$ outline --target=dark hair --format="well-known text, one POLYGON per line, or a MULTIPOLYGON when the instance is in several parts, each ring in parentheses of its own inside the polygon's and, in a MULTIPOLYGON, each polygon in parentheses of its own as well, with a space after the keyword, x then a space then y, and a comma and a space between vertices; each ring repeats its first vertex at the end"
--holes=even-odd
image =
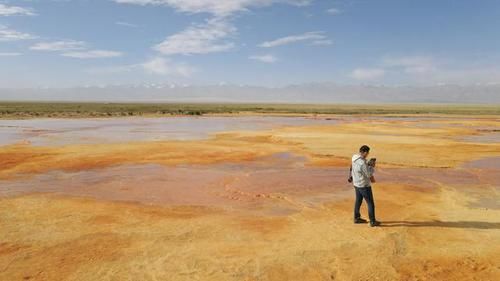
POLYGON ((359 152, 361 153, 368 152, 370 151, 370 147, 366 145, 364 145, 360 147, 359 152))

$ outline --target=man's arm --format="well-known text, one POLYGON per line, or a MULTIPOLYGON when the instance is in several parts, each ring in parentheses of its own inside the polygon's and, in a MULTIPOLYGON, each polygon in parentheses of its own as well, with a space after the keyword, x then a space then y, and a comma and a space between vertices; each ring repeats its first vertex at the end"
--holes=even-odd
POLYGON ((370 179, 370 180, 372 183, 375 182, 375 179, 373 175, 374 173, 374 168, 372 166, 368 166, 366 163, 362 163, 360 169, 361 167, 361 173, 362 171, 363 175, 370 179))
POLYGON ((373 167, 367 165, 366 162, 364 162, 360 165, 361 173, 368 178, 370 178, 373 174, 373 167))
POLYGON ((370 165, 366 165, 368 166, 367 169, 371 174, 370 178, 370 182, 374 183, 376 182, 375 178, 373 174, 375 173, 375 169, 374 166, 370 165))

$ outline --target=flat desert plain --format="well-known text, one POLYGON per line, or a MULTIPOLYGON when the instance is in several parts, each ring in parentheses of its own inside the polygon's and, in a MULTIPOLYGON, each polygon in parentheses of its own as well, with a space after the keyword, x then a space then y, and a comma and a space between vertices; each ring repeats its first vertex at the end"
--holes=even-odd
MULTIPOLYGON (((269 116, 228 116, 143 118, 0 120, 0 280, 357 280, 500 280, 500 118, 496 116, 425 115, 383 116, 367 115, 269 116), (383 223, 382 227, 371 228, 366 224, 353 224, 353 188, 347 182, 350 159, 362 144, 371 145, 371 157, 377 157, 377 183, 373 184, 377 218, 383 223)), ((366 204, 362 205, 362 216, 367 217, 366 204)))

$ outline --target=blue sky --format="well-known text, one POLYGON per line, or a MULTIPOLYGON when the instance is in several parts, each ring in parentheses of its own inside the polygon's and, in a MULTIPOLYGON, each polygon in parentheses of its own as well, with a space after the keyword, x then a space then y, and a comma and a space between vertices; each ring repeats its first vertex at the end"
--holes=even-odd
POLYGON ((359 0, 330 1, 310 0, 76 0, 48 0, 14 1, 0 0, 0 87, 66 87, 84 85, 156 83, 174 83, 196 85, 227 83, 266 86, 277 86, 314 82, 333 82, 342 84, 415 85, 500 83, 500 1, 492 0, 473 1, 453 0, 393 0, 389 1, 359 0))

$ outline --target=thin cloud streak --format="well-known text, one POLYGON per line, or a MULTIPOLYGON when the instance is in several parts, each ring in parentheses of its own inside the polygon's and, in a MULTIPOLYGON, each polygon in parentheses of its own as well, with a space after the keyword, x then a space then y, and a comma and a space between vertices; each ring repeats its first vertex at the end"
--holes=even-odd
POLYGON ((139 27, 138 25, 126 22, 120 21, 115 22, 116 25, 118 25, 122 26, 135 28, 139 27))
POLYGON ((124 54, 123 53, 115 51, 103 50, 87 50, 89 51, 75 52, 69 52, 61 54, 62 56, 67 57, 82 59, 86 59, 105 58, 109 58, 120 57, 124 54))
POLYGON ((259 43, 259 47, 268 48, 274 47, 291 44, 294 43, 304 41, 316 41, 316 42, 324 40, 328 40, 327 36, 321 31, 314 31, 312 32, 307 32, 303 34, 294 35, 283 37, 273 40, 264 42, 260 44, 259 43))
POLYGON ((80 50, 85 49, 87 44, 86 43, 82 41, 68 40, 62 40, 64 41, 45 42, 41 42, 37 43, 30 47, 31 50, 44 51, 65 51, 80 50))
POLYGON ((33 10, 29 8, 25 8, 17 6, 9 6, 0 3, 0 16, 20 16, 18 15, 25 16, 32 16, 36 15, 33 11, 33 10))
POLYGON ((0 57, 11 57, 18 56, 22 55, 22 53, 16 52, 0 52, 0 57))
POLYGON ((331 15, 337 15, 342 13, 342 11, 336 8, 331 8, 327 10, 326 9, 326 13, 330 14, 331 15))
POLYGON ((268 55, 254 55, 249 57, 249 59, 259 61, 265 63, 274 63, 278 60, 277 59, 275 56, 267 54, 268 55))
POLYGON ((26 40, 35 39, 38 37, 27 33, 21 32, 11 29, 4 25, 0 25, 0 42, 6 42, 15 41, 26 40))

